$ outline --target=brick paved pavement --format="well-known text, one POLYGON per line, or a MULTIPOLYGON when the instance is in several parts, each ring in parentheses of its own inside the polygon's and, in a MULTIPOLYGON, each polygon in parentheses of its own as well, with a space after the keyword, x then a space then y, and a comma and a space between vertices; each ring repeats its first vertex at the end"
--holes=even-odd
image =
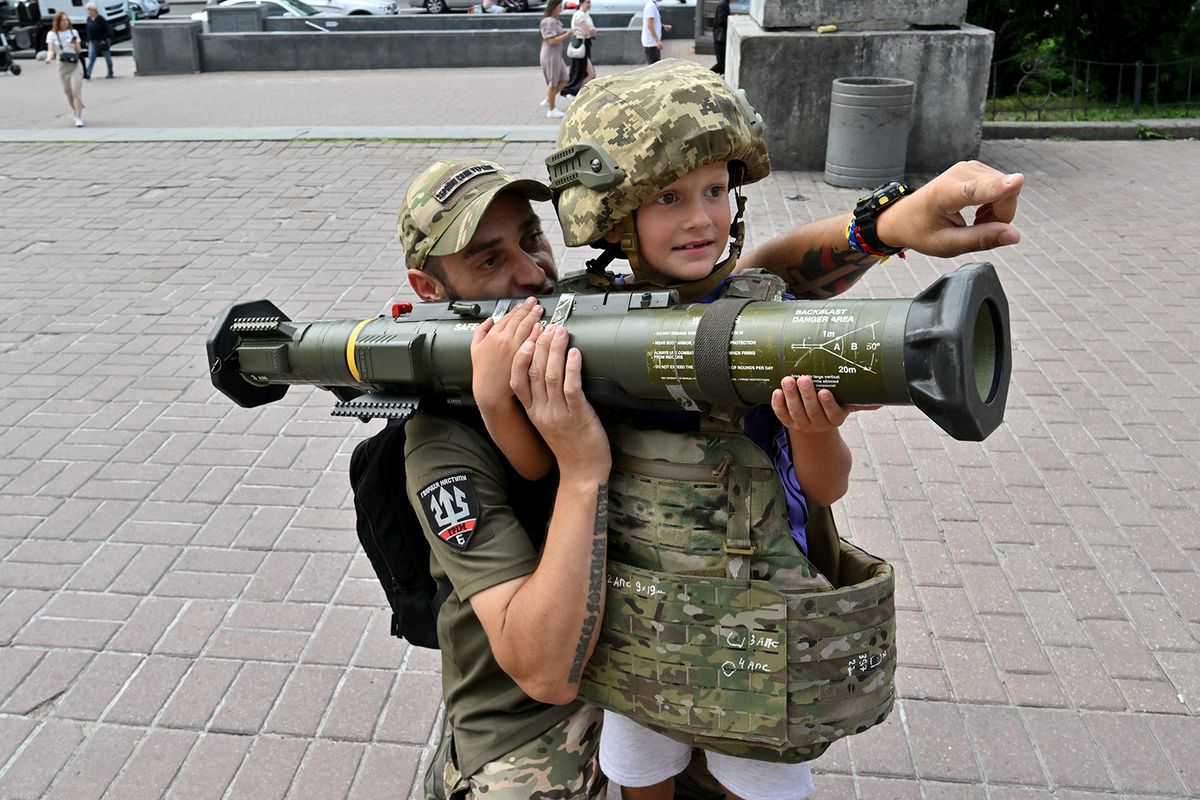
MULTIPOLYGON (((359 70, 234 73, 131 77, 134 69, 132 58, 115 59, 116 80, 96 79, 86 82, 83 90, 88 126, 85 137, 119 129, 172 127, 213 128, 314 125, 352 127, 391 127, 437 124, 443 126, 486 125, 556 125, 537 104, 545 97, 545 82, 539 67, 454 69, 359 70)), ((6 129, 58 131, 71 138, 76 135, 55 67, 27 60, 20 78, 0 75, 4 111, 0 119, 0 142, 6 129)), ((713 56, 695 56, 692 40, 666 40, 665 55, 713 64, 713 56)), ((599 66, 600 75, 626 70, 627 66, 599 66)))
MULTIPOLYGON (((406 796, 419 772, 437 716, 438 655, 388 639, 383 597, 355 541, 346 472, 350 449, 375 426, 329 418, 329 395, 296 388, 280 404, 246 411, 213 394, 205 370, 202 341, 217 313, 233 299, 268 296, 293 317, 356 316, 378 310, 400 289, 394 213, 407 180, 447 146, 396 142, 216 143, 130 145, 0 144, 0 191, 6 203, 0 261, 0 798, 390 798, 406 796), (64 193, 67 172, 83 177, 64 193)), ((1200 795, 1200 410, 1195 313, 1200 297, 1194 188, 1200 180, 1200 145, 1192 143, 987 142, 984 159, 1029 176, 1020 217, 1024 243, 994 254, 1013 307, 1014 370, 1007 423, 982 445, 953 442, 910 408, 856 416, 846 430, 856 457, 851 493, 839 509, 843 533, 896 564, 901 700, 886 725, 835 746, 815 765, 822 798, 1168 798, 1200 795)), ((825 186, 814 173, 779 173, 752 192, 751 242, 850 206, 854 193, 825 186)), ((908 297, 953 265, 917 256, 876 270, 856 294, 908 297)), ((454 144, 535 175, 548 144, 454 144)))

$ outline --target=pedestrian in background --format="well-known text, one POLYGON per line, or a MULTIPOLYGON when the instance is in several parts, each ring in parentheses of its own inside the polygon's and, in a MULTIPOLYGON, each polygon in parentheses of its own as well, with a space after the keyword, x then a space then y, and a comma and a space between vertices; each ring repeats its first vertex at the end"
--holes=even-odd
POLYGON ((65 11, 57 11, 53 19, 52 30, 47 36, 47 51, 45 63, 49 64, 57 59, 59 63, 59 76, 73 114, 73 120, 76 127, 84 127, 83 113, 82 90, 83 77, 81 41, 65 11))
POLYGON ((583 50, 582 56, 572 56, 570 47, 567 51, 571 66, 569 83, 560 91, 563 96, 572 96, 577 95, 582 86, 595 77, 595 70, 590 58, 594 38, 598 30, 590 17, 591 0, 582 0, 572 18, 572 27, 576 32, 576 38, 572 40, 572 48, 578 42, 582 42, 583 50))
POLYGON ((714 12, 712 31, 716 63, 711 69, 716 73, 724 75, 725 68, 726 41, 728 26, 728 20, 730 13, 730 0, 720 0, 714 12))
POLYGON ((557 118, 563 116, 563 112, 556 108, 556 97, 569 80, 569 76, 562 45, 575 34, 574 27, 566 32, 558 16, 563 0, 548 0, 539 28, 542 41, 540 56, 540 62, 547 85, 547 96, 541 103, 547 107, 547 117, 557 118))
POLYGON ((110 31, 108 23, 105 17, 99 13, 97 6, 90 2, 85 6, 88 17, 86 25, 88 54, 88 60, 84 73, 84 79, 90 79, 98 55, 103 54, 107 67, 107 73, 106 77, 110 79, 114 77, 112 60, 110 50, 110 31))
POLYGON ((663 47, 662 39, 664 31, 670 31, 672 26, 663 24, 658 6, 658 0, 647 0, 643 9, 643 26, 641 34, 641 41, 646 53, 647 63, 652 64, 660 60, 663 47))

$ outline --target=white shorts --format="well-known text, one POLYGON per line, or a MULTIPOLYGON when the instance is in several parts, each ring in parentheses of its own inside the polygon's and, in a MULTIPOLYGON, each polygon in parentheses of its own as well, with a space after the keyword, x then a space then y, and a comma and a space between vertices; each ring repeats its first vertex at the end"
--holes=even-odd
MULTIPOLYGON (((600 744, 600 767, 610 780, 622 786, 641 787, 657 784, 682 772, 691 761, 692 747, 651 730, 619 714, 605 711, 600 744)), ((779 764, 729 756, 705 751, 709 770, 725 789, 747 800, 803 800, 812 794, 814 787, 809 763, 779 764)))

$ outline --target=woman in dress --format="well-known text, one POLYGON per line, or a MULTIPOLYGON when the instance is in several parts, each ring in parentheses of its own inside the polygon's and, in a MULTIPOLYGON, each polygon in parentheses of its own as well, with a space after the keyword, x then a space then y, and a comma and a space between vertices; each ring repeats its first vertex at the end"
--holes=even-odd
POLYGON ((542 41, 540 56, 540 62, 547 86, 547 95, 542 104, 547 106, 547 116, 555 118, 562 117, 564 113, 555 107, 556 97, 568 81, 569 77, 566 63, 564 59, 563 44, 575 34, 574 28, 565 32, 558 15, 563 0, 548 0, 539 28, 542 41))
POLYGON ((582 57, 570 58, 571 69, 570 76, 567 86, 562 89, 561 94, 565 96, 575 96, 584 85, 595 77, 595 70, 590 58, 593 41, 597 31, 589 12, 592 4, 591 0, 582 0, 572 18, 572 28, 576 31, 576 35, 583 40, 585 49, 582 57))
POLYGON ((81 40, 65 11, 57 11, 53 19, 52 29, 47 36, 47 51, 45 63, 49 64, 57 59, 59 63, 59 76, 73 115, 73 120, 76 127, 84 127, 82 95, 83 72, 81 40))

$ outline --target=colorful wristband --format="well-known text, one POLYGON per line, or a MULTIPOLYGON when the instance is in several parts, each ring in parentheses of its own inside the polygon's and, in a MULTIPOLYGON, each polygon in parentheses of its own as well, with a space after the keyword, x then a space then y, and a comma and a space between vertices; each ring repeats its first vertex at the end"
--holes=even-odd
MULTIPOLYGON (((865 256, 878 258, 880 264, 892 257, 893 253, 884 253, 873 249, 865 240, 860 231, 856 220, 852 218, 845 230, 847 242, 851 249, 865 256)), ((896 255, 903 259, 907 257, 904 250, 900 250, 896 255)))

